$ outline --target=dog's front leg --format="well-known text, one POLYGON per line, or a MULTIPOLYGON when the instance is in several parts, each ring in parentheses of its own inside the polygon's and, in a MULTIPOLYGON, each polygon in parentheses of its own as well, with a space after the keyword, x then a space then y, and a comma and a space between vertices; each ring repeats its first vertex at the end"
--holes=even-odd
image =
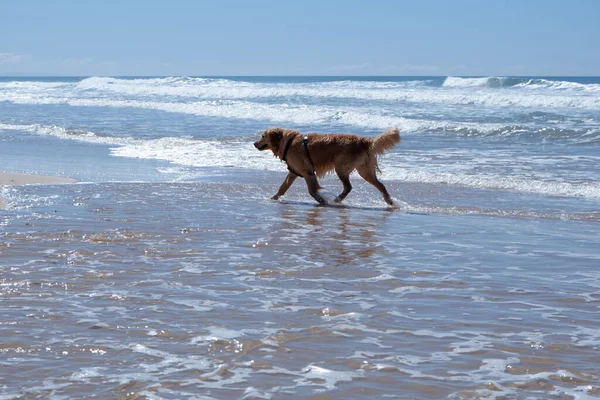
POLYGON ((322 189, 319 184, 316 176, 313 172, 313 174, 307 174, 305 177, 305 181, 306 181, 309 193, 318 203, 322 204, 327 204, 327 201, 322 196, 319 192, 319 189, 322 189))
POLYGON ((297 177, 298 176, 290 171, 281 185, 277 193, 272 197, 270 198, 273 200, 277 200, 286 193, 286 192, 296 179, 297 177))

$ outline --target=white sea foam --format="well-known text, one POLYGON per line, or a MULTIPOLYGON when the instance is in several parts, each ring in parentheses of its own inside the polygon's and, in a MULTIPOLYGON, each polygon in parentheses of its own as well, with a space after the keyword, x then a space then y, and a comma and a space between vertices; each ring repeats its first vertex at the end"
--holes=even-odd
POLYGON ((566 90, 595 92, 600 91, 600 84, 586 84, 575 82, 560 80, 553 80, 538 78, 502 77, 454 77, 450 76, 445 79, 442 85, 443 87, 460 88, 472 88, 476 87, 499 88, 536 89, 545 89, 549 91, 556 90, 566 91, 566 90))
POLYGON ((361 373, 352 371, 338 371, 324 368, 311 364, 301 371, 302 377, 294 380, 298 386, 316 386, 314 385, 322 386, 329 390, 335 389, 336 385, 342 382, 347 382, 361 376, 361 373))
POLYGON ((5 82, 0 82, 0 91, 6 89, 14 91, 28 91, 37 92, 41 90, 46 90, 60 88, 72 88, 73 84, 68 82, 54 81, 9 81, 5 82))
POLYGON ((525 81, 521 78, 492 77, 482 78, 468 78, 448 77, 440 88, 428 85, 423 81, 395 82, 372 82, 358 81, 295 83, 279 83, 247 82, 223 79, 187 78, 124 79, 95 77, 85 79, 77 83, 25 82, 21 86, 13 83, 0 83, 0 101, 9 101, 21 104, 67 104, 76 106, 79 99, 102 98, 108 101, 94 106, 119 107, 118 103, 112 103, 108 100, 140 100, 156 102, 168 102, 179 101, 183 98, 198 100, 228 100, 278 99, 284 101, 299 97, 311 98, 315 100, 348 99, 443 105, 478 105, 488 107, 565 108, 596 110, 600 108, 600 97, 596 95, 600 88, 598 84, 582 84, 564 81, 533 80, 525 81), (472 90, 476 88, 493 88, 508 87, 515 90, 472 90), (518 90, 524 87, 531 90, 518 90))
POLYGON ((43 135, 52 136, 68 140, 74 140, 97 144, 112 145, 125 145, 135 143, 137 139, 129 138, 124 138, 100 136, 92 132, 76 130, 70 130, 60 126, 52 125, 51 126, 38 124, 10 124, 0 123, 0 130, 19 131, 23 131, 43 135))
POLYGON ((565 91, 570 90, 577 91, 600 92, 600 84, 584 84, 576 82, 564 81, 558 81, 543 79, 530 79, 526 82, 520 83, 514 86, 517 87, 527 89, 552 89, 565 91))
POLYGON ((489 132, 501 129, 505 125, 494 123, 480 123, 445 121, 406 118, 401 116, 385 115, 371 113, 366 110, 345 107, 342 109, 329 106, 318 106, 283 104, 269 104, 244 101, 228 100, 183 102, 167 102, 132 100, 98 99, 62 99, 40 98, 36 101, 28 99, 26 104, 66 104, 79 107, 110 107, 143 109, 212 117, 268 121, 274 123, 288 123, 304 125, 331 123, 342 124, 373 129, 384 129, 392 126, 397 127, 404 132, 443 129, 455 131, 466 130, 489 132))
POLYGON ((141 141, 111 149, 111 154, 115 156, 135 158, 155 159, 164 160, 180 165, 198 167, 236 167, 253 169, 281 170, 282 164, 273 157, 269 157, 270 153, 259 153, 249 142, 235 142, 225 143, 217 141, 206 141, 183 138, 166 137, 161 139, 141 141), (231 158, 231 154, 236 154, 235 158, 231 158))
MULTIPOLYGON (((491 84, 493 78, 489 77, 466 78, 462 77, 451 77, 446 78, 442 86, 447 87, 489 87, 491 84)), ((501 78, 496 78, 500 83, 501 78)))
POLYGON ((439 184, 486 189, 497 189, 528 193, 533 193, 554 196, 600 198, 600 182, 578 182, 554 181, 494 174, 479 174, 433 171, 428 171, 424 169, 408 171, 407 170, 387 167, 383 178, 405 182, 439 184))
POLYGON ((106 77, 91 77, 83 80, 77 84, 76 90, 86 90, 105 91, 119 94, 134 95, 151 95, 193 97, 219 99, 230 99, 302 96, 317 97, 355 97, 368 96, 374 92, 381 92, 424 87, 428 81, 382 82, 364 81, 343 81, 304 83, 258 83, 224 79, 196 78, 167 78, 145 79, 122 79, 106 77))

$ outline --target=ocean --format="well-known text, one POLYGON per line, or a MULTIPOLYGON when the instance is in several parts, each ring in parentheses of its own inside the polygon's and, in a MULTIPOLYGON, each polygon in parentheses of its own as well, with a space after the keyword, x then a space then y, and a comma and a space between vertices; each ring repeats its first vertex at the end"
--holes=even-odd
MULTIPOLYGON (((407 398, 420 399, 600 399, 600 83, 596 77, 5 77, 0 78, 0 171, 76 178, 76 184, 0 186, 4 209, 0 209, 0 398, 247 399, 407 398), (354 189, 341 206, 319 207, 300 180, 278 201, 269 200, 286 176, 286 166, 269 152, 258 152, 252 144, 271 125, 296 129, 303 133, 350 133, 373 137, 390 127, 399 127, 403 141, 380 158, 381 179, 399 207, 389 208, 377 190, 352 174, 354 189)), ((341 182, 329 175, 320 182, 333 195, 341 191, 341 182)))

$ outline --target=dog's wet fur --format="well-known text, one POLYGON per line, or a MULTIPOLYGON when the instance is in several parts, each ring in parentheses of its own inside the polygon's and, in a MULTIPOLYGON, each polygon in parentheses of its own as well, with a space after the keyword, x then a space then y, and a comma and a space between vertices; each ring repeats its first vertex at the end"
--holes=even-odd
POLYGON ((366 181, 376 187, 382 194, 385 201, 390 205, 395 205, 384 185, 378 180, 376 175, 379 170, 377 160, 377 156, 394 147, 400 140, 399 130, 395 128, 389 129, 378 136, 373 138, 365 137, 349 134, 319 134, 313 133, 303 136, 296 130, 273 127, 265 130, 258 141, 253 144, 260 151, 271 150, 275 156, 287 163, 289 171, 287 176, 277 192, 271 199, 276 200, 283 196, 299 175, 305 179, 309 193, 319 204, 327 204, 327 200, 319 192, 321 188, 317 179, 330 172, 335 172, 343 184, 343 191, 333 200, 337 203, 341 202, 353 189, 348 176, 355 170, 366 181))

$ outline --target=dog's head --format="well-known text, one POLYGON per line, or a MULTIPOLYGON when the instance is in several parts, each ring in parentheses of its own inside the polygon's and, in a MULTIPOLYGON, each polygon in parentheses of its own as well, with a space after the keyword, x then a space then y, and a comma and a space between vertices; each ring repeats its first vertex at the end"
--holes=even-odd
POLYGON ((260 139, 253 144, 257 149, 261 151, 267 150, 271 149, 275 155, 279 149, 279 145, 283 137, 284 130, 280 128, 269 128, 261 134, 260 139))

